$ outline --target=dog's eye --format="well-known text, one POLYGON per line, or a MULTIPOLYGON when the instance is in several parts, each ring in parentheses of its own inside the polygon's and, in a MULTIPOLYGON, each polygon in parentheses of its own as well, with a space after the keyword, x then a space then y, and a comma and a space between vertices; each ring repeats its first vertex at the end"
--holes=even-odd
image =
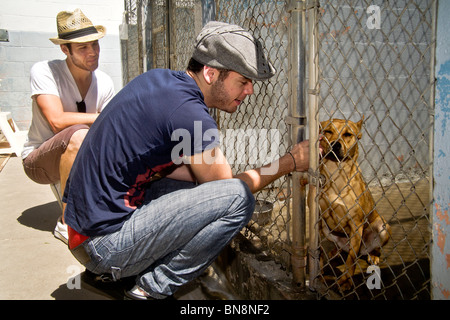
POLYGON ((330 130, 326 130, 322 132, 325 134, 332 134, 332 131, 330 130))
POLYGON ((351 133, 347 132, 342 135, 345 137, 350 137, 353 135, 351 133))

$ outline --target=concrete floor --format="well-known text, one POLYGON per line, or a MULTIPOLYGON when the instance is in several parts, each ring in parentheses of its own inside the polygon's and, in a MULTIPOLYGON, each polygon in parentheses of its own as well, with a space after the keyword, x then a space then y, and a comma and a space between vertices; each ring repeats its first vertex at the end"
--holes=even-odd
MULTIPOLYGON (((0 300, 17 300, 90 299, 105 299, 105 297, 78 286, 76 281, 70 279, 79 275, 85 269, 71 254, 64 243, 54 237, 52 233, 61 211, 49 186, 36 184, 25 175, 20 158, 11 157, 0 172, 0 300)), ((207 299, 203 294, 200 286, 194 283, 181 289, 177 299, 207 299)))

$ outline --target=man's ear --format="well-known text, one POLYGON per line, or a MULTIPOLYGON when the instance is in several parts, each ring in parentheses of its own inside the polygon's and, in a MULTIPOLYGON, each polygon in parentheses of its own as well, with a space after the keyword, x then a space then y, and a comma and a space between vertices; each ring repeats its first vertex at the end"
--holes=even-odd
POLYGON ((60 47, 61 51, 66 55, 69 55, 70 54, 69 49, 67 46, 68 45, 61 44, 60 47))
POLYGON ((218 70, 214 68, 206 66, 204 66, 203 71, 203 76, 205 80, 206 83, 210 85, 211 84, 212 84, 215 79, 215 77, 218 73, 218 70))

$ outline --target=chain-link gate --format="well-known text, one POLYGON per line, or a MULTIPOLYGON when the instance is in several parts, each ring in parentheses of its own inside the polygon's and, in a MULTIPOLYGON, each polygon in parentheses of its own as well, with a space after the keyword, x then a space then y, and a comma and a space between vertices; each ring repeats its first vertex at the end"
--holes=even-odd
POLYGON ((320 298, 335 299, 430 299, 429 248, 431 240, 430 208, 432 189, 432 160, 434 100, 434 63, 436 0, 380 1, 376 0, 290 1, 255 0, 155 0, 125 0, 128 16, 136 16, 139 45, 133 44, 139 51, 140 62, 128 60, 128 65, 138 66, 142 62, 142 71, 158 67, 184 70, 192 52, 194 39, 205 22, 204 13, 214 7, 216 20, 242 25, 260 39, 277 72, 271 80, 254 83, 254 94, 245 101, 234 114, 214 113, 222 134, 223 150, 236 173, 268 162, 289 150, 293 142, 309 137, 312 155, 308 179, 298 174, 281 178, 256 195, 258 206, 253 220, 242 232, 269 259, 276 261, 300 286, 307 284, 320 298), (388 241, 375 247, 380 259, 378 266, 364 254, 373 242, 362 230, 376 231, 371 234, 388 233, 388 241), (354 148, 339 156, 336 142, 328 136, 333 129, 340 144, 360 133, 358 159, 352 158, 354 148), (348 158, 357 170, 340 176, 343 182, 327 199, 328 207, 322 206, 327 184, 337 179, 348 158), (365 196, 373 200, 372 209, 363 209, 363 223, 357 223, 349 214, 361 207, 365 196), (344 119, 343 124, 331 124, 321 129, 323 157, 319 157, 319 123, 334 118, 344 119), (366 228, 375 211, 379 213, 382 229, 366 228), (357 176, 362 176, 364 192, 356 192, 357 176), (338 219, 332 218, 338 206, 348 212, 338 219), (356 123, 363 119, 360 132, 349 128, 350 121, 356 123), (353 249, 358 238, 350 229, 362 232, 357 250, 353 249), (350 193, 354 195, 352 204, 345 196, 350 193), (309 187, 309 211, 305 199, 309 187), (356 255, 348 261, 349 252, 356 255), (334 158, 334 165, 325 164, 334 158))
MULTIPOLYGON (((347 182, 333 185, 334 191, 329 192, 330 182, 326 180, 333 176, 334 183, 342 174, 343 166, 329 165, 327 158, 336 158, 337 146, 328 131, 338 131, 338 141, 345 145, 346 135, 357 134, 346 130, 337 124, 327 124, 322 130, 324 136, 322 145, 330 145, 320 162, 316 171, 318 195, 315 199, 319 212, 314 230, 319 233, 316 249, 311 256, 317 272, 310 277, 321 296, 351 299, 430 299, 429 246, 431 241, 430 220, 432 177, 432 137, 434 110, 434 62, 436 1, 406 1, 334 1, 320 2, 315 30, 318 41, 318 49, 314 58, 318 60, 318 77, 319 101, 316 116, 317 121, 339 118, 357 122, 364 118, 359 143, 359 167, 353 176, 346 176, 347 182), (385 246, 379 245, 380 263, 375 267, 372 261, 364 261, 363 252, 373 240, 364 236, 374 230, 366 222, 375 210, 384 218, 383 226, 377 233, 388 232, 389 240, 385 246), (371 194, 374 204, 372 209, 363 209, 366 225, 357 225, 350 213, 363 207, 364 193, 371 194), (354 224, 353 229, 364 230, 360 249, 353 260, 347 260, 358 237, 355 233, 341 228, 345 223, 354 224), (348 254, 324 235, 324 228, 329 238, 343 236, 349 239, 346 243, 348 254), (358 172, 362 175, 368 188, 365 192, 358 192, 356 182, 358 172), (338 216, 339 207, 344 208, 349 212, 337 223, 330 222, 330 215, 338 216), (350 269, 354 269, 349 290, 344 290, 342 279, 346 277, 350 269), (348 193, 353 193, 355 201, 348 203, 348 193)), ((346 161, 357 161, 350 158, 351 148, 346 161)))

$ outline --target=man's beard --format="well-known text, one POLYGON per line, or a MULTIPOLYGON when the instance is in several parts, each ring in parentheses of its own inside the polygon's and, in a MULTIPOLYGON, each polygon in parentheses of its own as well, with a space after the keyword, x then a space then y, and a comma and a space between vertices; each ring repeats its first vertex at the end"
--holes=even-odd
POLYGON ((212 91, 211 89, 212 100, 214 101, 213 106, 214 107, 227 112, 230 113, 234 112, 236 110, 230 110, 229 111, 232 100, 227 92, 224 87, 224 81, 220 79, 219 80, 212 84, 212 91))

